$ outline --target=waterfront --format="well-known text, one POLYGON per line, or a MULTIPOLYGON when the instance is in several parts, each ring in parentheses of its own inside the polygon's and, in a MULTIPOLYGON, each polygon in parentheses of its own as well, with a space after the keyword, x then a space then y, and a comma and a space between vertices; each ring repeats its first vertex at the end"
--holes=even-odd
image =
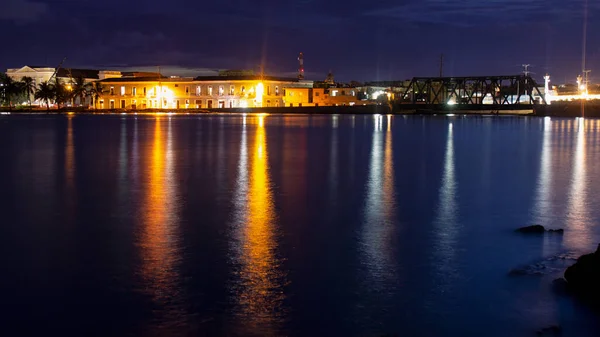
POLYGON ((7 273, 0 281, 4 306, 2 329, 18 332, 1 335, 38 335, 61 331, 62 335, 108 336, 219 335, 282 335, 297 336, 352 335, 371 336, 395 333, 400 335, 529 336, 542 327, 561 324, 564 336, 597 336, 600 330, 596 317, 569 299, 555 296, 549 285, 576 256, 594 250, 600 240, 600 198, 592 192, 598 188, 600 120, 517 117, 436 117, 369 115, 210 115, 194 116, 0 116, 0 164, 2 269, 7 273), (564 237, 521 237, 512 229, 534 223, 565 230, 564 237), (543 264, 542 275, 507 276, 514 267, 543 264))

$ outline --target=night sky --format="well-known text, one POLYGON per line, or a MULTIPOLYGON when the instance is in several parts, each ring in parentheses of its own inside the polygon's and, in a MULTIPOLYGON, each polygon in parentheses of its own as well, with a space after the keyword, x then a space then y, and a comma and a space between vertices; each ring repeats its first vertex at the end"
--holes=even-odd
MULTIPOLYGON (((582 52, 584 0, 346 0, 342 1, 304 0, 289 1, 255 0, 160 0, 0 0, 0 29, 2 33, 0 69, 19 67, 26 64, 55 66, 66 56, 65 67, 85 67, 111 69, 131 67, 155 70, 158 64, 164 74, 189 76, 210 74, 219 69, 256 69, 263 62, 267 73, 281 75, 294 75, 297 68, 297 54, 304 51, 307 79, 323 80, 330 68, 338 81, 406 79, 415 76, 437 76, 439 72, 439 54, 445 54, 444 74, 450 76, 515 74, 521 71, 521 64, 529 63, 538 80, 548 71, 554 82, 574 81, 582 66, 582 52)), ((587 68, 592 70, 591 80, 600 82, 600 0, 589 0, 588 18, 587 68)))

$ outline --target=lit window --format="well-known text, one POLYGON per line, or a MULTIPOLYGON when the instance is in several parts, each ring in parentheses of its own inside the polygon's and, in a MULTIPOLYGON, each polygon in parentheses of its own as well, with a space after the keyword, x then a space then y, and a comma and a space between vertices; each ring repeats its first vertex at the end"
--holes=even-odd
POLYGON ((121 86, 120 91, 121 96, 124 96, 125 94, 125 86, 121 86))
POLYGON ((188 95, 189 95, 190 90, 189 86, 186 86, 185 89, 185 94, 188 95))
POLYGON ((143 89, 143 95, 145 96, 147 93, 147 89, 145 86, 143 89))
POLYGON ((219 96, 225 95, 224 94, 224 88, 221 84, 221 86, 219 86, 219 92, 218 90, 219 96))
POLYGON ((233 84, 232 86, 231 84, 230 89, 229 95, 234 95, 235 90, 235 86, 233 84))
POLYGON ((136 96, 137 94, 137 89, 138 88, 134 87, 132 89, 132 95, 136 96))
POLYGON ((332 90, 331 92, 331 96, 335 97, 336 96, 337 96, 338 91, 336 90, 332 90))
POLYGON ((244 94, 245 92, 245 86, 242 86, 241 89, 241 93, 244 94))
POLYGON ((209 86, 208 89, 208 95, 211 96, 212 96, 212 88, 213 90, 212 86, 209 86))
POLYGON ((112 85, 110 88, 110 95, 114 95, 114 88, 112 85))
POLYGON ((279 96, 279 88, 277 85, 275 88, 275 95, 278 96, 279 96))

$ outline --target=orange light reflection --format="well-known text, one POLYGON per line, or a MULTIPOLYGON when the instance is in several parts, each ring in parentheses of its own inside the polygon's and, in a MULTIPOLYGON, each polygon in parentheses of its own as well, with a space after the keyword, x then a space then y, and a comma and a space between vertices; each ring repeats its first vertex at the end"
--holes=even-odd
MULTIPOLYGON (((270 185, 267 144, 264 123, 265 115, 258 115, 257 120, 251 119, 247 123, 257 125, 250 165, 251 173, 248 182, 245 177, 245 152, 242 148, 239 170, 238 192, 247 191, 247 197, 237 198, 238 202, 237 208, 242 211, 238 231, 239 245, 236 258, 242 266, 239 277, 241 281, 240 290, 236 296, 239 308, 238 314, 246 327, 250 328, 253 333, 261 331, 266 335, 270 335, 276 330, 279 317, 278 311, 284 299, 283 288, 283 274, 280 270, 280 263, 276 255, 277 248, 275 222, 275 212, 272 193, 270 185), (250 185, 246 191, 244 186, 245 181, 250 185)), ((245 132, 242 137, 242 146, 245 146, 245 132)))
POLYGON ((162 314, 170 318, 165 321, 176 322, 184 317, 181 308, 177 306, 180 276, 177 269, 180 261, 178 223, 178 217, 176 187, 177 181, 174 177, 171 129, 169 120, 167 140, 165 139, 161 125, 161 120, 158 116, 155 121, 155 127, 152 145, 148 147, 151 152, 148 157, 150 161, 148 164, 149 170, 143 215, 143 226, 140 243, 142 261, 141 274, 145 283, 145 292, 150 295, 154 302, 164 308, 156 314, 162 314))

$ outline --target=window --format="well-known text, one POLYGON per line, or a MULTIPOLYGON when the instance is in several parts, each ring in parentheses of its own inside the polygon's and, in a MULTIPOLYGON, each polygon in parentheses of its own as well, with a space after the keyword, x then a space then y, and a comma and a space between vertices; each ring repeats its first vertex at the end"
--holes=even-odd
POLYGON ((114 88, 112 85, 110 88, 110 95, 114 95, 114 88))
POLYGON ((336 90, 332 90, 331 93, 332 98, 333 97, 337 96, 338 91, 336 90))
POLYGON ((201 108, 202 102, 201 100, 195 100, 196 109, 197 108, 201 108))
POLYGON ((125 86, 121 86, 120 88, 120 92, 121 96, 124 96, 125 94, 125 86))
POLYGON ((235 90, 235 86, 234 85, 230 85, 230 90, 229 95, 234 95, 235 90))
POLYGON ((219 86, 219 92, 218 90, 219 96, 225 95, 224 94, 224 88, 221 84, 221 86, 219 86))
POLYGON ((189 103, 190 103, 189 99, 186 99, 185 102, 185 107, 188 108, 189 108, 189 103))
POLYGON ((211 96, 212 96, 212 90, 213 92, 212 88, 213 90, 212 86, 209 86, 208 89, 208 95, 211 96))
POLYGON ((342 97, 343 96, 345 96, 345 92, 343 89, 341 92, 342 97))
POLYGON ((245 94, 245 86, 242 86, 241 89, 241 93, 244 94, 245 94))
POLYGON ((277 85, 275 88, 275 95, 278 96, 279 96, 279 88, 277 85))
POLYGON ((199 96, 201 95, 201 86, 197 86, 196 89, 196 95, 199 96))
POLYGON ((173 86, 177 88, 178 86, 178 84, 176 84, 173 86))
POLYGON ((355 96, 355 92, 353 89, 351 92, 352 97, 353 96, 355 96))
POLYGON ((131 103, 132 106, 131 107, 132 109, 136 109, 137 107, 136 100, 132 100, 131 103))
POLYGON ((190 90, 189 86, 186 86, 185 89, 185 94, 188 95, 189 95, 190 91, 190 90))
POLYGON ((125 100, 122 100, 120 101, 121 105, 121 109, 125 109, 126 104, 125 106, 125 100))
POLYGON ((316 97, 320 96, 320 94, 317 90, 317 92, 315 92, 315 96, 318 96, 316 97))
POLYGON ((137 89, 138 88, 134 87, 132 89, 132 95, 135 96, 137 95, 137 89))
POLYGON ((267 95, 269 95, 270 97, 271 93, 271 87, 269 84, 267 87, 267 95))
POLYGON ((145 86, 143 89, 143 94, 145 97, 147 93, 147 89, 145 86))

